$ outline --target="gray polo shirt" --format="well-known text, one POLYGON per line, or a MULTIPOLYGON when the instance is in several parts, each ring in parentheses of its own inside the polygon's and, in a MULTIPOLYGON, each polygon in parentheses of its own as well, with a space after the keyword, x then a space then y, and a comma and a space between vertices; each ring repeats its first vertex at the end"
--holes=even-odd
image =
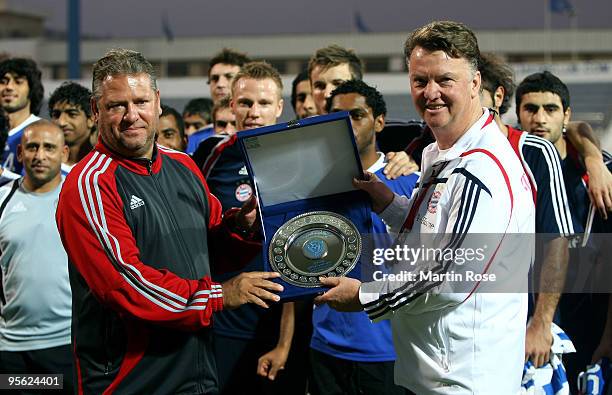
POLYGON ((55 216, 61 185, 48 193, 33 193, 25 191, 22 185, 23 177, 0 187, 0 206, 6 200, 14 183, 19 183, 19 187, 8 201, 0 218, 0 264, 2 272, 2 286, 0 298, 0 351, 21 351, 43 349, 70 344, 71 308, 71 292, 68 274, 68 261, 56 225, 55 216))

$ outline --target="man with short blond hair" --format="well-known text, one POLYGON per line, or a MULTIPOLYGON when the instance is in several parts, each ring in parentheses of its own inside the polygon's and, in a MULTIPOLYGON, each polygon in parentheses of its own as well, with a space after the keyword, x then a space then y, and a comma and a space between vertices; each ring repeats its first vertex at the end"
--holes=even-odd
MULTIPOLYGON (((293 383, 287 382, 285 374, 278 372, 285 368, 294 329, 294 303, 285 303, 282 308, 276 308, 269 312, 248 306, 229 312, 225 312, 215 317, 215 354, 219 376, 221 394, 262 393, 277 391, 284 393, 296 393, 293 383), (235 353, 226 353, 226 349, 235 349, 235 353), (259 364, 259 374, 268 378, 257 376, 259 364)), ((231 87, 231 107, 236 119, 236 127, 239 133, 244 130, 276 124, 283 108, 282 89, 282 80, 277 70, 267 62, 252 62, 244 65, 234 77, 231 87)), ((194 159, 199 166, 207 180, 213 193, 219 198, 223 207, 231 207, 253 198, 253 189, 244 158, 237 141, 237 135, 216 135, 204 141, 194 155, 194 159)), ((245 268, 260 271, 263 266, 262 256, 258 255, 245 268)), ((215 273, 213 266, 213 278, 220 280, 226 275, 215 273)))
MULTIPOLYGON (((364 70, 364 66, 362 61, 353 50, 344 48, 337 45, 331 45, 326 47, 318 49, 309 61, 308 70, 308 76, 311 86, 311 95, 317 115, 322 115, 327 113, 326 106, 326 101, 330 96, 332 91, 344 82, 351 80, 362 80, 364 70)), ((402 175, 407 175, 416 170, 414 164, 408 156, 402 152, 389 152, 386 157, 389 163, 385 166, 384 173, 387 177, 394 179, 402 175)))

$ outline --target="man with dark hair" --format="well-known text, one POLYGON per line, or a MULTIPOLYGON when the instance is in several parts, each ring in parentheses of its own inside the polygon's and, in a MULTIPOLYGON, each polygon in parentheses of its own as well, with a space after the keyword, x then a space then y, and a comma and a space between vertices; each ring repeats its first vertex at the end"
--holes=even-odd
POLYGON ((515 235, 533 233, 534 211, 530 188, 523 181, 525 174, 518 159, 494 122, 492 114, 480 105, 481 76, 478 67, 480 55, 476 35, 462 23, 442 21, 431 23, 412 32, 406 41, 405 52, 413 103, 437 140, 423 151, 422 176, 411 199, 395 195, 373 175, 366 174, 367 180, 355 180, 354 185, 370 194, 374 211, 380 214, 392 233, 399 233, 397 246, 418 250, 414 261, 396 256, 390 269, 396 276, 365 283, 346 277, 321 279, 327 285, 333 287, 314 301, 345 311, 365 310, 372 320, 391 319, 396 355, 395 382, 419 394, 497 393, 510 394, 519 393, 524 360, 524 345, 527 296, 520 288, 526 282, 533 251, 528 238, 515 235), (448 257, 437 256, 431 259, 421 255, 422 243, 435 250, 453 251, 448 257), (469 277, 470 273, 496 273, 495 282, 483 282, 469 277), (480 248, 481 257, 463 263, 458 257, 474 248, 480 248))
POLYGON ((568 237, 574 234, 574 229, 563 180, 559 157, 553 145, 546 140, 515 129, 503 123, 500 118, 509 109, 509 101, 515 89, 512 70, 498 58, 491 54, 482 54, 480 68, 483 79, 481 98, 482 105, 495 111, 495 118, 501 131, 508 139, 523 165, 529 178, 536 207, 535 230, 540 236, 536 243, 535 273, 538 281, 533 285, 539 294, 535 306, 530 313, 526 334, 525 349, 525 360, 531 360, 536 369, 548 363, 553 339, 551 327, 558 302, 564 283, 568 260, 568 237))
POLYGON ((183 111, 183 118, 185 126, 185 132, 188 137, 188 143, 186 153, 191 154, 196 150, 201 141, 213 135, 214 133, 211 123, 212 121, 211 112, 213 105, 213 100, 206 98, 197 98, 189 101, 186 105, 183 111))
POLYGON ((140 53, 125 49, 113 49, 93 65, 92 111, 97 119, 100 139, 94 150, 78 163, 65 179, 57 209, 57 226, 69 260, 70 283, 73 295, 73 349, 78 375, 78 393, 93 394, 118 392, 132 394, 217 393, 218 385, 213 352, 212 319, 220 311, 253 302, 266 309, 269 303, 280 299, 273 292, 282 291, 282 286, 270 281, 279 274, 258 272, 242 273, 220 284, 210 278, 210 268, 235 270, 261 250, 261 243, 248 238, 256 217, 254 198, 239 209, 228 210, 223 216, 219 201, 209 191, 206 182, 189 155, 157 146, 155 139, 159 126, 160 100, 153 66, 140 53))
POLYGON ((482 104, 489 108, 490 106, 484 105, 494 100, 494 107, 491 107, 496 110, 499 116, 505 114, 511 106, 510 101, 514 93, 515 88, 514 77, 514 73, 510 66, 505 63, 501 58, 491 53, 482 53, 479 68, 481 72, 482 80, 482 91, 481 100, 488 102, 482 104))
POLYGON ((18 146, 18 159, 24 166, 25 176, 0 188, 0 244, 1 292, 0 305, 2 313, 0 317, 0 372, 7 374, 63 374, 63 394, 75 393, 71 347, 71 294, 66 253, 62 245, 54 217, 62 184, 61 165, 68 155, 62 131, 49 121, 40 119, 30 124, 25 128, 18 146))
MULTIPOLYGON (((313 333, 310 353, 314 392, 322 395, 327 394, 351 393, 368 394, 405 394, 405 390, 393 383, 393 370, 396 357, 393 345, 390 322, 371 323, 365 313, 344 313, 333 310, 328 305, 321 305, 314 309, 312 318, 313 324, 313 333)), ((327 100, 327 112, 349 111, 353 130, 363 169, 375 174, 396 193, 410 196, 418 178, 415 174, 391 180, 384 175, 383 170, 386 164, 384 154, 376 151, 376 134, 382 131, 385 125, 386 105, 382 96, 376 89, 359 80, 349 80, 338 86, 327 100)), ((391 243, 384 224, 376 214, 372 213, 373 232, 372 236, 374 248, 390 247, 391 243)), ((362 267, 362 278, 366 277, 366 270, 362 267)))
POLYGON ((215 134, 220 134, 231 135, 236 133, 236 118, 231 108, 231 102, 229 97, 223 99, 214 105, 212 112, 212 116, 215 134))
POLYGON ((301 119, 316 115, 310 82, 307 70, 304 70, 296 76, 292 83, 291 103, 297 119, 301 119))
POLYGON ((242 66, 251 60, 244 54, 225 47, 221 52, 217 54, 211 59, 208 71, 208 82, 212 101, 209 99, 195 99, 194 108, 187 108, 183 111, 189 142, 186 152, 191 155, 195 152, 201 142, 214 134, 214 126, 210 124, 212 120, 211 113, 212 107, 223 99, 229 96, 231 84, 233 79, 242 66), (206 110, 207 116, 203 116, 203 100, 207 100, 206 104, 207 108, 206 110))
MULTIPOLYGON (((244 306, 233 311, 224 312, 215 317, 215 353, 219 377, 221 393, 226 394, 259 393, 297 393, 296 384, 287 380, 287 375, 278 371, 285 369, 294 331, 294 303, 286 303, 280 308, 276 308, 268 312, 253 306, 244 306), (257 376, 259 364, 259 373, 274 381, 257 376), (228 349, 237 350, 228 354, 228 349)), ((244 65, 233 79, 231 87, 231 106, 235 115, 238 132, 249 129, 276 124, 283 108, 282 81, 278 71, 266 62, 252 62, 244 65)), ((231 207, 253 198, 253 186, 250 180, 245 161, 235 135, 215 135, 202 142, 194 155, 194 159, 202 171, 212 191, 220 200, 223 207, 231 207)), ((262 255, 257 255, 245 268, 249 270, 261 270, 263 266, 262 255)), ((213 265, 213 278, 220 281, 229 274, 216 273, 213 265)))
MULTIPOLYGON (((585 278, 591 278, 584 284, 597 284, 597 279, 592 263, 597 261, 601 246, 596 238, 589 240, 590 233, 610 233, 612 229, 612 221, 595 212, 594 205, 589 200, 585 179, 588 180, 586 170, 572 141, 563 133, 571 118, 570 95, 567 87, 558 77, 547 71, 528 75, 518 86, 516 92, 516 108, 518 117, 523 129, 553 143, 561 158, 561 166, 575 233, 580 236, 570 247, 570 261, 567 272, 567 280, 578 287, 585 278)), ((567 293, 562 296, 559 305, 561 324, 576 348, 577 352, 563 356, 572 393, 576 391, 575 385, 578 372, 591 362, 591 358, 598 344, 606 321, 606 308, 608 296, 604 294, 576 293, 567 293)), ((590 289, 579 288, 578 292, 588 292, 590 289)), ((608 161, 608 169, 612 168, 608 161)))
POLYGON ((61 128, 64 134, 66 144, 69 148, 69 155, 67 160, 62 169, 63 173, 67 174, 74 165, 86 155, 90 152, 93 147, 91 143, 91 136, 94 125, 94 120, 92 115, 90 103, 91 99, 91 91, 88 89, 74 82, 65 82, 51 94, 48 105, 49 112, 52 122, 61 128))
POLYGON ((214 103, 218 103, 222 99, 230 95, 230 90, 233 79, 243 65, 251 61, 246 54, 225 47, 221 52, 217 54, 211 59, 208 74, 208 80, 207 82, 210 86, 210 91, 211 97, 214 103))
POLYGON ((157 143, 166 147, 179 151, 184 152, 187 146, 188 138, 185 133, 185 126, 183 118, 179 112, 173 108, 162 104, 162 111, 160 117, 160 121, 159 130, 157 138, 157 143))
POLYGON ((213 106, 213 102, 207 98, 196 98, 189 101, 185 106, 183 110, 183 118, 185 127, 185 131, 188 136, 190 136, 196 132, 209 126, 211 122, 211 110, 213 106))
MULTIPOLYGON (((552 339, 551 325, 565 280, 568 258, 568 242, 566 238, 574 233, 574 229, 566 192, 558 153, 552 143, 540 137, 519 131, 503 123, 500 118, 510 107, 510 98, 514 93, 515 88, 512 69, 499 58, 491 54, 482 54, 480 68, 483 78, 483 86, 481 100, 483 106, 494 109, 497 113, 496 118, 501 131, 507 137, 523 163, 531 182, 536 204, 536 233, 545 234, 545 243, 536 248, 537 277, 540 281, 536 288, 539 293, 527 330, 525 357, 531 360, 535 367, 539 367, 548 362, 552 339)), ((604 167, 599 150, 585 137, 580 136, 577 129, 583 127, 583 123, 568 123, 568 137, 578 147, 579 152, 584 152, 585 148, 599 156, 599 167, 604 167)), ((587 166, 591 166, 594 161, 587 161, 587 166)), ((590 174, 599 174, 596 169, 590 174)), ((599 181, 595 176, 593 182, 599 181)))
POLYGON ((21 140, 21 136, 25 127, 40 118, 38 116, 43 99, 44 89, 41 82, 41 72, 33 60, 20 58, 11 58, 0 62, 0 106, 8 113, 10 128, 2 159, 2 168, 18 174, 22 174, 22 165, 16 160, 17 146, 21 140))

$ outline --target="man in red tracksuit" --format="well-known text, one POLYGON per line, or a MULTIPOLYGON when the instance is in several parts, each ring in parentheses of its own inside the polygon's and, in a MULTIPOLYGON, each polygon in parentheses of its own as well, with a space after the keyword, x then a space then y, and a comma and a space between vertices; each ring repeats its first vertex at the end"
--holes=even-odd
POLYGON ((270 281, 276 274, 257 272, 241 274, 221 284, 211 281, 209 263, 211 259, 234 270, 238 264, 248 262, 261 247, 248 239, 250 228, 255 219, 254 200, 247 202, 243 208, 230 210, 222 219, 220 203, 210 192, 197 167, 187 155, 158 146, 155 142, 160 111, 159 96, 152 66, 139 52, 121 49, 110 51, 94 65, 92 109, 98 123, 101 138, 93 151, 76 165, 66 180, 61 193, 56 216, 61 238, 68 255, 73 301, 72 337, 79 393, 174 394, 213 394, 218 392, 210 329, 212 314, 224 308, 234 308, 245 303, 254 303, 267 308, 267 301, 277 301, 281 286, 270 281))

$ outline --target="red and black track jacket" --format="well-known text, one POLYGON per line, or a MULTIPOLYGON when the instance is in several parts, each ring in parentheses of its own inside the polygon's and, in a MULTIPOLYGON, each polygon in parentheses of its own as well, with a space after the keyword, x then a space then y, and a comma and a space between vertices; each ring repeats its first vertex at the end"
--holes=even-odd
POLYGON ((248 262, 261 247, 258 243, 251 243, 230 232, 222 216, 220 203, 210 192, 198 168, 187 155, 159 147, 155 148, 152 160, 129 159, 116 155, 99 142, 94 150, 76 165, 66 179, 60 197, 56 217, 60 234, 70 262, 69 268, 73 299, 72 334, 79 393, 92 394, 112 393, 139 394, 195 394, 215 392, 217 383, 209 330, 212 313, 223 308, 222 286, 211 281, 209 261, 215 258, 215 264, 248 262))

